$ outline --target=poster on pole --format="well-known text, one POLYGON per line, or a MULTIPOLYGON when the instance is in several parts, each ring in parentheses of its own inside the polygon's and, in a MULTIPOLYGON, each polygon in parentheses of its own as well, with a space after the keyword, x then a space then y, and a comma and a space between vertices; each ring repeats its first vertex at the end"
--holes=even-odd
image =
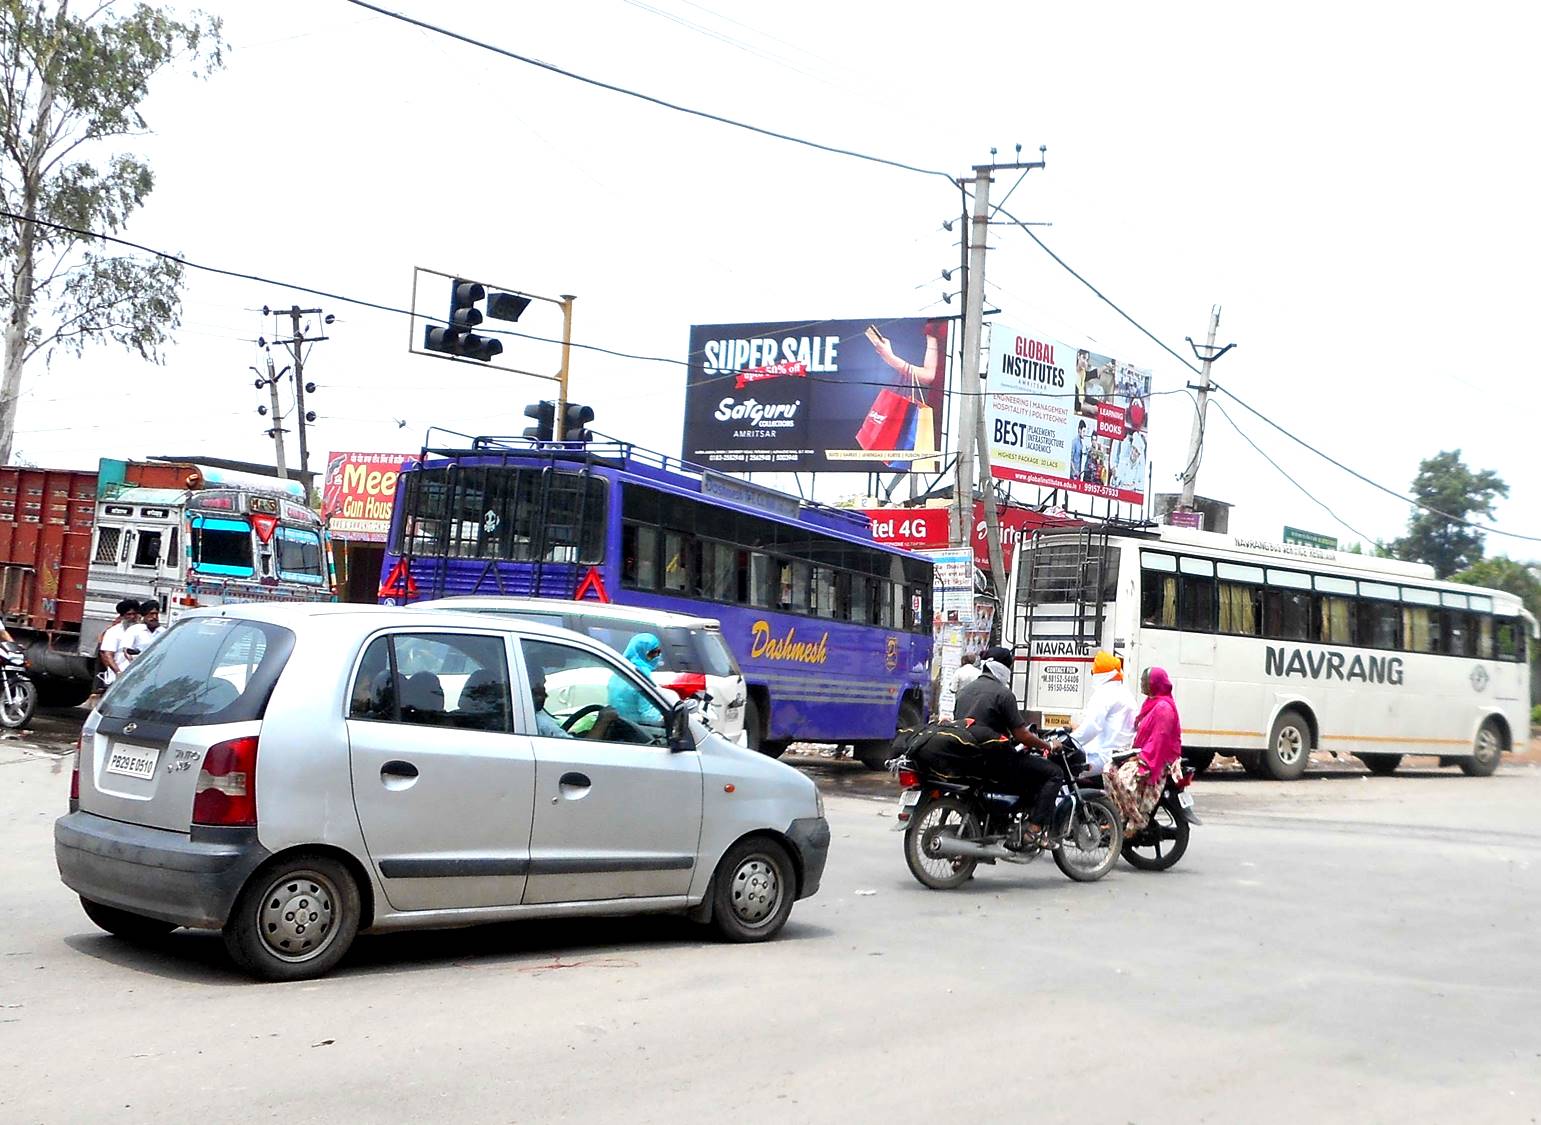
POLYGON ((992 476, 999 479, 1077 492, 1133 504, 1143 504, 1148 474, 1148 432, 1151 372, 1087 349, 1076 349, 1041 333, 996 322, 992 325, 987 380, 987 424, 992 476))
POLYGON ((724 471, 828 471, 939 470, 949 320, 913 317, 701 325, 691 327, 682 448, 685 459, 724 471))

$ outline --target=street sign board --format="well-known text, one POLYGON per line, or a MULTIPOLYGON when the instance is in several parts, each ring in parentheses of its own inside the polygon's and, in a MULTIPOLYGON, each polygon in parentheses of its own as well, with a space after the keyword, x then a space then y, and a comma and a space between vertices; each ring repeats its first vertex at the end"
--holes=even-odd
POLYGON ((1335 537, 1285 526, 1283 530, 1283 542, 1313 547, 1324 550, 1336 550, 1339 544, 1335 537))

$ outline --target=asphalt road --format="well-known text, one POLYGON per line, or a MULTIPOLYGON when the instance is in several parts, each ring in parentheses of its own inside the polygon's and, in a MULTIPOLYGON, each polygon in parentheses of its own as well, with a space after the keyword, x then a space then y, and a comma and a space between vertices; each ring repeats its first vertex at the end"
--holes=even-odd
POLYGON ((724 946, 680 919, 634 919, 511 925, 439 933, 364 937, 332 978, 295 985, 252 985, 227 966, 217 936, 184 933, 138 948, 96 932, 54 874, 50 828, 67 795, 69 737, 0 741, 0 1108, 4 1122, 326 1119, 337 1121, 839 1121, 946 1119, 1108 1122, 1535 1121, 1541 1113, 1541 987, 1534 968, 1541 923, 1541 769, 1521 764, 1484 780, 1436 770, 1385 779, 1332 770, 1291 785, 1223 779, 1194 788, 1205 823, 1180 867, 1152 876, 1122 865, 1100 884, 1072 885, 1048 860, 1026 868, 985 869, 959 892, 926 892, 906 872, 888 800, 839 793, 892 784, 840 762, 809 766, 827 788, 835 842, 822 893, 798 905, 781 940, 764 946, 724 946))

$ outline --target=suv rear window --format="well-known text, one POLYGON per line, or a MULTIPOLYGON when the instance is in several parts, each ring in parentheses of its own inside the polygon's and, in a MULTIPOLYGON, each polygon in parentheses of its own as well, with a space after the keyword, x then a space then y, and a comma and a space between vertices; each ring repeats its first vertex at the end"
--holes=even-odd
POLYGON ((636 622, 585 617, 574 620, 577 630, 623 654, 632 638, 640 633, 649 632, 659 636, 663 655, 658 671, 663 672, 707 674, 717 676, 731 676, 739 673, 719 634, 708 634, 703 630, 676 626, 657 629, 636 622))
POLYGON ((104 715, 115 719, 163 722, 178 725, 206 725, 261 719, 273 687, 293 648, 295 637, 291 631, 268 623, 217 617, 187 619, 177 623, 131 664, 104 696, 100 708, 104 715))

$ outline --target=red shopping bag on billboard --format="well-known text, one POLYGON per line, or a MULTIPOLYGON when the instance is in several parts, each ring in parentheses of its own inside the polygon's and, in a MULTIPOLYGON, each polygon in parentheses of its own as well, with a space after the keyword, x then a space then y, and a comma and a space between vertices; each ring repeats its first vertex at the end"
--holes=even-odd
POLYGON ((877 395, 856 435, 857 443, 865 450, 883 451, 901 448, 900 442, 907 421, 914 408, 910 399, 900 392, 890 388, 883 388, 877 395))
MULTIPOLYGON (((890 448, 896 451, 916 449, 920 409, 911 401, 902 432, 896 444, 890 448)), ((887 467, 902 471, 907 470, 912 466, 909 459, 886 462, 887 467)))

